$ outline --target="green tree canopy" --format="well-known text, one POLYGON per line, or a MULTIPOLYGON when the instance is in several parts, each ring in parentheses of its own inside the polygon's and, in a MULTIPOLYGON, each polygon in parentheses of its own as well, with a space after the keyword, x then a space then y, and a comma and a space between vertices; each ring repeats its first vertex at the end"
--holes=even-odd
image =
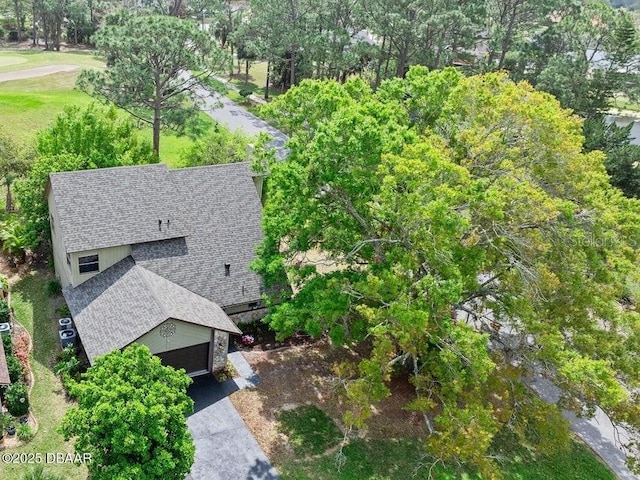
POLYGON ((185 416, 193 411, 193 401, 186 395, 186 390, 191 381, 185 373, 162 365, 159 359, 151 355, 147 347, 134 344, 121 351, 115 351, 96 359, 95 363, 71 389, 71 395, 76 398, 78 405, 68 410, 62 420, 60 430, 66 439, 75 438, 75 451, 91 453, 92 461, 88 466, 91 476, 97 480, 126 479, 168 479, 183 480, 193 464, 195 450, 192 439, 185 422, 185 416))
POLYGON ((255 267, 271 285, 289 279, 297 295, 274 306, 267 320, 283 336, 300 328, 316 335, 326 331, 335 342, 363 342, 371 347, 368 357, 356 366, 338 366, 352 408, 345 416, 346 425, 362 427, 371 411, 370 404, 389 394, 389 381, 395 365, 408 365, 418 398, 406 407, 422 413, 429 431, 428 449, 438 460, 472 463, 489 476, 496 471, 486 452, 496 431, 507 428, 538 448, 558 448, 568 443, 567 427, 557 407, 544 404, 526 385, 526 377, 540 372, 565 391, 564 406, 579 411, 601 405, 614 420, 640 427, 639 411, 620 381, 633 388, 639 384, 639 315, 623 310, 618 302, 637 277, 640 206, 609 185, 601 152, 582 151, 581 121, 559 106, 556 100, 524 83, 515 84, 502 73, 462 78, 454 69, 432 72, 414 66, 404 78, 384 82, 375 94, 360 79, 344 83, 305 81, 265 108, 291 136, 288 161, 271 165, 263 224, 265 236, 255 267), (303 259, 310 250, 326 261, 325 269, 303 259))
POLYGON ((78 79, 79 87, 100 99, 111 102, 153 127, 153 150, 157 157, 159 151, 161 127, 167 127, 181 132, 198 113, 196 90, 203 85, 201 81, 224 66, 226 56, 207 32, 201 30, 193 22, 169 16, 157 15, 130 16, 125 11, 111 17, 110 23, 98 31, 94 37, 97 49, 107 58, 107 70, 84 70, 78 79))
POLYGON ((190 147, 182 152, 181 159, 183 166, 188 167, 218 164, 240 162, 247 160, 247 147, 251 142, 251 138, 240 130, 232 131, 223 125, 217 124, 209 130, 205 136, 196 140, 190 147))

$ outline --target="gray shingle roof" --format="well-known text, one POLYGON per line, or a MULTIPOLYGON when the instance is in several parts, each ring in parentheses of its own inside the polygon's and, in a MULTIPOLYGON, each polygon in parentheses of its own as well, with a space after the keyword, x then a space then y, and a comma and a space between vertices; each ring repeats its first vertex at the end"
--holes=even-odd
POLYGON ((182 201, 181 194, 171 180, 166 164, 129 167, 119 167, 50 174, 50 187, 56 203, 65 246, 67 253, 180 237, 188 235, 188 224, 185 217, 180 214, 182 201), (158 225, 159 219, 163 222, 161 231, 158 225))
POLYGON ((130 256, 74 288, 70 287, 65 288, 64 293, 84 348, 91 362, 95 357, 126 346, 165 321, 171 318, 239 334, 241 332, 218 305, 190 291, 135 264, 130 256))
POLYGON ((191 232, 186 238, 132 245, 132 256, 136 263, 224 307, 260 300, 262 279, 248 267, 256 257, 256 249, 262 239, 261 220, 261 204, 252 177, 253 173, 248 163, 231 164, 173 170, 168 172, 181 194, 180 212, 187 217, 191 232), (230 264, 230 275, 225 277, 225 264, 230 264))

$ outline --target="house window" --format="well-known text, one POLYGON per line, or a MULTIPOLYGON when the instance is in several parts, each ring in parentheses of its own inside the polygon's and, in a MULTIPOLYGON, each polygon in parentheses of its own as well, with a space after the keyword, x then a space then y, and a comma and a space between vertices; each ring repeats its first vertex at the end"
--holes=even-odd
POLYGON ((91 255, 87 256, 79 257, 78 261, 79 265, 79 272, 82 273, 96 272, 99 271, 99 259, 98 255, 91 255))
POLYGON ((231 265, 230 264, 226 264, 224 265, 225 271, 225 276, 228 277, 230 276, 230 269, 231 265))

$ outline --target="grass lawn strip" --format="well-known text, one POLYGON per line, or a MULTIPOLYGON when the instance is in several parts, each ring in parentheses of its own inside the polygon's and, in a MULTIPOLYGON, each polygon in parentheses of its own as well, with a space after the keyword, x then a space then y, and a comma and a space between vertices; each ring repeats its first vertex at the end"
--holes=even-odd
MULTIPOLYGON (((32 337, 33 345, 31 365, 35 381, 30 400, 32 409, 39 422, 38 434, 27 444, 10 451, 14 453, 38 453, 44 457, 49 453, 72 453, 73 449, 56 430, 64 413, 72 405, 67 400, 59 380, 52 371, 58 346, 57 341, 57 328, 54 309, 51 301, 46 294, 46 283, 53 277, 41 271, 33 271, 12 286, 12 304, 18 321, 25 327, 32 337)), ((78 466, 67 463, 46 465, 45 470, 59 473, 69 480, 83 480, 87 478, 86 466, 78 466)), ((32 465, 16 464, 6 464, 0 461, 0 478, 18 478, 32 467, 32 465)))

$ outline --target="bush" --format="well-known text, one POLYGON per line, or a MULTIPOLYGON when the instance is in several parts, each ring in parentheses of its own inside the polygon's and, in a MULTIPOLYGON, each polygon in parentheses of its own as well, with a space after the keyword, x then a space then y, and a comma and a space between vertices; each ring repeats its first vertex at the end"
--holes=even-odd
POLYGON ((6 356, 6 361, 9 374, 11 382, 15 383, 22 380, 24 374, 24 370, 22 365, 18 359, 15 355, 11 354, 6 356))
POLYGON ((26 424, 20 424, 18 425, 16 430, 17 434, 19 440, 25 442, 30 440, 33 436, 34 435, 30 425, 25 423, 26 424))
POLYGON ((7 277, 3 275, 0 275, 0 286, 6 293, 9 289, 9 283, 7 277))
POLYGON ((6 323, 10 321, 10 309, 8 303, 4 300, 0 300, 0 323, 6 323))
POLYGON ((60 295, 62 291, 61 283, 57 280, 51 280, 47 282, 46 288, 46 292, 48 297, 54 297, 60 295))
POLYGON ((57 307, 55 311, 58 316, 62 318, 64 318, 71 317, 71 313, 69 308, 67 304, 65 302, 64 304, 57 307))
POLYGON ((71 393, 72 388, 80 379, 81 373, 86 370, 86 365, 83 365, 77 358, 75 349, 73 346, 69 345, 62 350, 58 355, 58 362, 53 369, 55 373, 60 376, 63 386, 69 397, 74 397, 71 393))
POLYGON ((8 334, 2 334, 1 337, 2 337, 2 341, 5 353, 5 355, 9 355, 12 354, 13 350, 13 340, 12 335, 8 334))
POLYGON ((5 396, 7 404, 7 408, 10 414, 15 417, 23 416, 28 413, 29 407, 28 390, 26 385, 20 381, 11 385, 7 388, 5 396))
POLYGON ((246 101, 247 97, 248 97, 253 94, 253 91, 249 89, 242 89, 239 91, 239 95, 242 96, 246 101))

